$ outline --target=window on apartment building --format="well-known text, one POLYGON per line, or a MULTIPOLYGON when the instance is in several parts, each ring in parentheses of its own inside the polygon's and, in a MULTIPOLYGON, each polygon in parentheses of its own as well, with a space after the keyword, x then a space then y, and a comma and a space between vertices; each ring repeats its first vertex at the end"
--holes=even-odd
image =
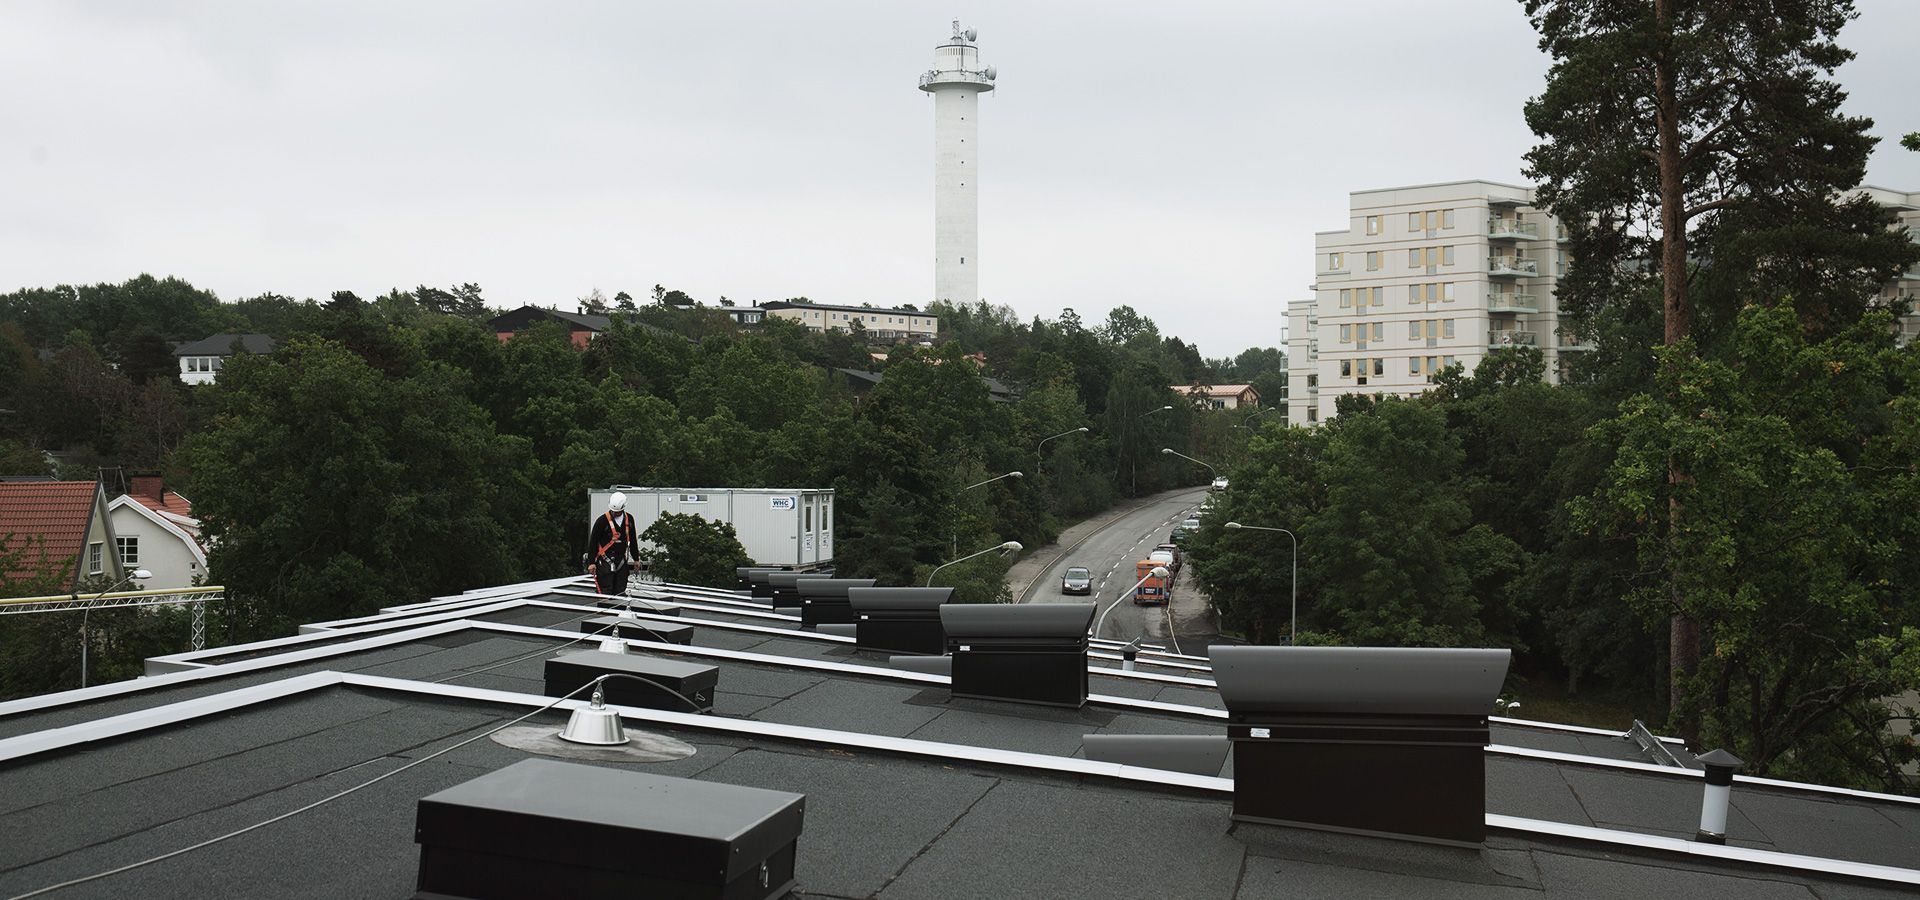
POLYGON ((1382 230, 1382 216, 1365 216, 1365 234, 1370 235, 1379 235, 1382 230))
POLYGON ((1377 271, 1381 266, 1381 253, 1378 251, 1370 251, 1366 253, 1366 267, 1368 271, 1377 271))
POLYGON ((1352 360, 1346 360, 1344 359, 1340 361, 1340 374, 1342 378, 1352 377, 1352 360))
POLYGON ((1450 339, 1455 338, 1455 323, 1453 319, 1447 319, 1442 321, 1442 337, 1450 339))
POLYGON ((116 537, 116 546, 118 554, 123 565, 134 565, 139 562, 138 537, 116 537))
POLYGON ((1419 267, 1423 265, 1423 248, 1409 248, 1407 265, 1411 267, 1419 267))
POLYGON ((1408 222, 1407 227, 1409 231, 1424 231, 1424 213, 1419 211, 1408 213, 1408 222))
POLYGON ((1341 289, 1339 292, 1339 306, 1343 308, 1351 307, 1352 303, 1352 293, 1350 289, 1341 289))
POLYGON ((1376 322, 1371 324, 1371 340, 1379 341, 1384 339, 1384 323, 1376 322))
POLYGON ((1351 332, 1352 325, 1348 324, 1343 324, 1339 326, 1339 340, 1343 343, 1350 343, 1352 339, 1351 332))
POLYGON ((1371 360, 1372 366, 1372 374, 1376 376, 1384 375, 1384 358, 1375 357, 1371 360))
POLYGON ((1421 375, 1421 357, 1409 357, 1409 375, 1421 375))
POLYGON ((1443 302, 1451 302, 1455 300, 1456 296, 1454 283, 1441 283, 1442 294, 1441 298, 1443 302))
POLYGON ((1440 227, 1444 229, 1451 229, 1455 227, 1455 211, 1452 209, 1445 209, 1440 211, 1441 217, 1441 222, 1440 227))
POLYGON ((1441 252, 1440 264, 1450 266, 1455 264, 1455 249, 1453 245, 1446 245, 1439 248, 1441 252))
POLYGON ((1306 382, 1309 387, 1318 387, 1318 377, 1317 373, 1311 373, 1306 376, 1306 382))
POLYGON ((1425 358, 1425 368, 1428 373, 1432 374, 1438 371, 1436 367, 1437 357, 1429 356, 1425 358))
POLYGON ((1409 339, 1418 340, 1421 336, 1420 322, 1415 320, 1409 322, 1409 339))
POLYGON ((1328 269, 1331 271, 1337 271, 1345 268, 1344 253, 1328 253, 1328 269))
POLYGON ((1371 306, 1383 306, 1384 291, 1384 287, 1373 287, 1366 290, 1370 291, 1371 306))
POLYGON ((1317 422, 1317 407, 1310 407, 1307 411, 1307 421, 1311 423, 1313 422, 1317 422))
POLYGON ((104 542, 91 542, 88 547, 88 574, 98 575, 104 573, 104 542))

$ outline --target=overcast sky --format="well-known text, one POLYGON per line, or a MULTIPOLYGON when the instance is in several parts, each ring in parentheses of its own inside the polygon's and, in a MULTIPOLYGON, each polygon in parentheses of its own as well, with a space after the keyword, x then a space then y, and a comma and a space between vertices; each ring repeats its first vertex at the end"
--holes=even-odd
MULTIPOLYGON (((370 298, 392 287, 479 282, 493 305, 569 304, 592 288, 644 297, 656 282, 710 302, 807 298, 836 304, 926 302, 932 290, 932 102, 915 85, 956 15, 978 31, 983 60, 1000 71, 981 113, 981 289, 1027 319, 1074 307, 1089 321, 1126 302, 1213 357, 1280 343, 1285 302, 1308 295, 1313 231, 1344 226, 1350 190, 1473 178, 1516 181, 1531 138, 1520 113, 1547 68, 1517 1, 1359 0, 1344 3, 918 2, 323 3, 138 1, 124 3, 8 2, 0 8, 0 289, 174 274, 231 300, 270 291, 317 299, 344 288, 370 298)), ((1898 149, 1897 135, 1920 128, 1920 2, 1859 0, 1861 16, 1842 36, 1859 57, 1839 73, 1854 113, 1873 117, 1884 142, 1869 165, 1869 183, 1920 191, 1920 155, 1898 149)))

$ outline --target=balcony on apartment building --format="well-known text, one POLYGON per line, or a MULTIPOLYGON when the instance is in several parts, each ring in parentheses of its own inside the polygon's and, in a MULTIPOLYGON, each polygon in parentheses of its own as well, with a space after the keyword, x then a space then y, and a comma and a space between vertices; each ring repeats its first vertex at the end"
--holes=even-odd
POLYGON ((1596 349, 1593 339, 1588 336, 1571 334, 1562 330, 1557 336, 1556 347, 1562 351, 1590 351, 1596 349))
POLYGON ((1537 346, 1536 335, 1532 332, 1527 330, 1515 328, 1516 329, 1494 329, 1489 332, 1489 347, 1497 349, 1502 347, 1525 346, 1537 346))
POLYGON ((1521 313, 1530 314, 1539 312, 1538 298, 1534 294, 1526 292, 1495 292, 1488 294, 1488 313, 1521 313))
POLYGON ((1489 275, 1495 277, 1537 277, 1539 274, 1537 261, 1529 258, 1507 255, 1491 255, 1489 259, 1489 275))
POLYGON ((1539 225, 1525 222, 1517 218, 1491 217, 1488 220, 1488 237, 1493 240, 1539 240, 1539 225))

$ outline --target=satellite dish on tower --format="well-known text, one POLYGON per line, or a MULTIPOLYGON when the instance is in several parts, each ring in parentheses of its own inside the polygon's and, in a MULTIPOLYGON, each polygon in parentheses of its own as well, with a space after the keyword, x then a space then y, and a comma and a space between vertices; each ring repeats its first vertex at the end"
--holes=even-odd
POLYGON ((993 66, 988 66, 984 71, 985 78, 989 81, 994 81, 997 76, 997 68, 993 66))
POLYGON ((970 42, 977 40, 977 30, 969 28, 970 29, 965 30, 963 37, 970 42))

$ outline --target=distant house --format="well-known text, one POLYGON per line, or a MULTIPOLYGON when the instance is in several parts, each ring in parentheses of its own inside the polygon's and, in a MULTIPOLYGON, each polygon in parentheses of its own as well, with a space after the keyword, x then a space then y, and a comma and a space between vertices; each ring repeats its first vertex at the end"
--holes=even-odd
POLYGON ((144 585, 148 588, 185 588, 204 582, 208 567, 208 558, 198 519, 192 516, 192 504, 180 494, 166 490, 159 476, 135 476, 130 479, 129 492, 115 498, 108 505, 116 547, 122 566, 151 570, 152 576, 144 585))
POLYGON ((584 348, 595 337, 612 326, 610 316, 584 313, 573 313, 527 305, 488 319, 488 325, 503 343, 518 333, 536 325, 549 322, 558 323, 567 330, 574 346, 584 348))
POLYGON ((723 306, 718 309, 730 317, 738 324, 742 326, 757 326, 762 323, 766 314, 766 310, 756 304, 745 306, 723 306))
POLYGON ((852 330, 857 323, 873 340, 931 343, 937 336, 939 320, 935 316, 913 310, 831 305, 789 301, 774 301, 759 306, 767 315, 794 321, 814 331, 852 330))
MULTIPOLYGON (((884 373, 855 369, 834 367, 832 371, 840 374, 852 390, 857 401, 862 400, 877 386, 884 380, 884 373)), ((1008 403, 1014 402, 1017 398, 1014 392, 1011 388, 995 379, 984 375, 980 378, 988 389, 989 397, 993 402, 1008 403)))
POLYGON ((0 483, 0 538, 11 562, 4 574, 9 583, 54 569, 58 574, 57 590, 70 591, 81 579, 92 575, 116 582, 125 575, 103 489, 98 481, 26 481, 0 483))
POLYGON ((268 335, 249 333, 227 333, 184 344, 172 351, 180 362, 180 380, 188 384, 205 384, 215 382, 225 359, 240 351, 262 355, 272 353, 276 345, 275 339, 268 335))
POLYGON ((1245 406, 1258 406, 1260 399, 1259 392, 1249 384, 1210 385, 1195 384, 1188 386, 1174 386, 1173 390, 1186 396, 1196 407, 1206 409, 1235 409, 1245 406))

